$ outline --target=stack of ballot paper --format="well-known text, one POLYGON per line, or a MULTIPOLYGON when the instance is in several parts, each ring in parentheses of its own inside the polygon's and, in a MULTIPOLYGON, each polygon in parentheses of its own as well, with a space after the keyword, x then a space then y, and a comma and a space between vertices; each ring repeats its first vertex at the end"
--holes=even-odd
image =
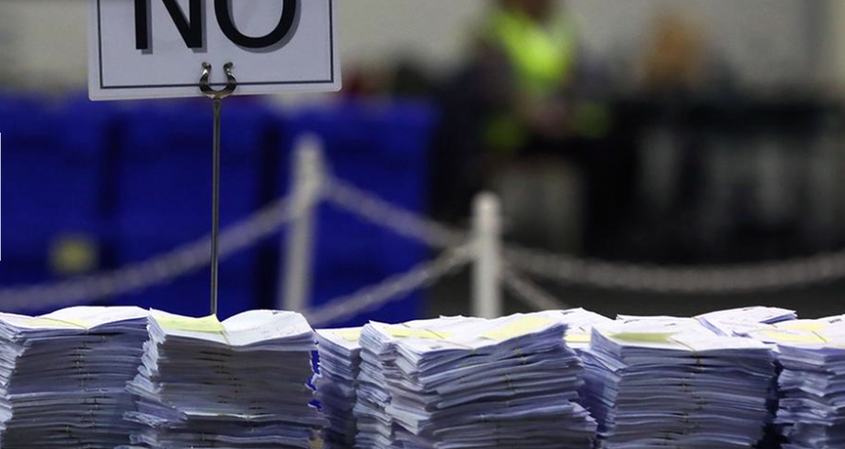
POLYGON ((221 323, 214 317, 197 319, 153 312, 148 325, 150 339, 144 346, 145 351, 139 375, 128 385, 128 390, 137 396, 138 411, 127 414, 127 419, 141 425, 132 435, 133 447, 160 449, 247 448, 310 448, 315 429, 324 426, 323 418, 310 403, 313 398, 307 382, 312 375, 311 353, 315 348, 313 331, 303 317, 295 313, 270 311, 252 311, 235 316, 221 323))
POLYGON ((0 447, 14 449, 76 448, 97 449, 112 449, 116 446, 128 443, 131 425, 123 420, 124 413, 135 408, 132 398, 126 391, 126 383, 135 376, 143 353, 142 346, 147 337, 146 329, 147 313, 141 309, 129 307, 104 308, 98 307, 76 307, 35 318, 20 315, 0 314, 0 345, 3 351, 0 366, 0 447))
POLYGON ((384 374, 387 363, 391 363, 396 357, 395 346, 387 340, 376 338, 379 334, 366 332, 367 325, 361 333, 359 343, 362 349, 360 353, 361 361, 358 379, 358 387, 354 414, 358 428, 358 432, 356 436, 356 447, 370 449, 391 447, 393 442, 392 420, 387 413, 387 408, 391 401, 391 397, 388 391, 384 374))
POLYGON ((355 446, 355 437, 357 433, 357 424, 353 412, 356 401, 357 379, 360 371, 361 357, 361 347, 359 343, 362 328, 348 328, 344 329, 317 330, 320 373, 314 383, 317 389, 317 399, 329 424, 321 433, 325 449, 347 449, 355 446))
MULTIPOLYGON (((700 323, 720 335, 745 337, 768 343, 775 343, 768 333, 778 333, 780 328, 789 326, 798 321, 796 311, 779 308, 758 306, 727 310, 709 313, 696 317, 700 323)), ((767 399, 769 413, 765 437, 758 445, 758 449, 764 449, 779 448, 783 442, 782 431, 775 423, 775 417, 779 407, 780 396, 778 386, 778 377, 783 367, 775 358, 776 374, 772 380, 767 399)))
POLYGON ((776 421, 788 443, 782 446, 786 449, 810 448, 815 449, 842 447, 845 443, 845 321, 841 315, 817 320, 799 320, 776 325, 774 329, 767 329, 751 334, 752 338, 764 339, 778 344, 778 360, 784 368, 779 379, 780 403, 776 421))
POLYGON ((600 436, 606 449, 631 448, 643 449, 663 447, 702 448, 752 448, 762 437, 768 414, 767 393, 775 373, 771 346, 752 339, 720 336, 693 321, 664 318, 638 320, 624 320, 594 327, 591 348, 583 356, 587 372, 586 403, 599 423, 600 436))
POLYGON ((412 322, 401 325, 371 323, 364 328, 361 339, 362 355, 361 387, 356 412, 359 422, 358 447, 419 449, 500 448, 590 448, 594 442, 596 423, 577 402, 582 370, 577 356, 563 341, 565 326, 541 315, 516 315, 494 320, 456 317, 412 322))
POLYGON ((567 328, 565 339, 568 346, 580 354, 588 348, 591 340, 592 329, 595 325, 612 322, 613 320, 597 313, 578 308, 566 310, 541 312, 538 314, 558 322, 565 324, 567 328))

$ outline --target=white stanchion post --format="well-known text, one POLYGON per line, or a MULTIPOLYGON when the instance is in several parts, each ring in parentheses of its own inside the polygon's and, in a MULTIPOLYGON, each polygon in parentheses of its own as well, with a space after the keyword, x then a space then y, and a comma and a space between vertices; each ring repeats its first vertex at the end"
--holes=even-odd
POLYGON ((277 308, 292 311, 304 311, 307 307, 311 288, 315 230, 317 209, 320 201, 320 190, 325 179, 322 154, 322 144, 317 136, 305 136, 298 141, 294 156, 293 191, 295 206, 295 214, 286 237, 283 242, 283 248, 279 279, 285 283, 278 289, 277 308))
POLYGON ((497 196, 491 193, 482 193, 475 199, 474 206, 473 228, 476 254, 476 260, 473 270, 473 315, 484 318, 496 318, 502 315, 503 311, 501 288, 502 273, 501 210, 500 202, 497 196))

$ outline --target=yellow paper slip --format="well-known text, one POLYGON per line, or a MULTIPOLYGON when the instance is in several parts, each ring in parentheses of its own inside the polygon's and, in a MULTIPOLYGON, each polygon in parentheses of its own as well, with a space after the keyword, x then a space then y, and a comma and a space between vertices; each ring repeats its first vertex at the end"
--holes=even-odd
POLYGON ((767 331, 762 333, 776 343, 797 343, 820 344, 824 344, 828 343, 827 339, 814 332, 800 331, 767 331))
POLYGON ((201 318, 181 317, 169 315, 170 316, 159 316, 155 317, 156 321, 165 329, 179 330, 186 331, 209 333, 224 333, 224 328, 216 316, 212 315, 207 317, 201 318))
POLYGON ((386 329, 390 335, 396 338, 416 338, 421 339, 444 340, 451 338, 452 334, 449 332, 424 329, 416 329, 399 326, 391 326, 386 329))
POLYGON ((353 342, 357 342, 360 338, 362 330, 360 329, 346 329, 342 330, 338 330, 332 331, 334 334, 348 341, 353 342))
POLYGON ((504 326, 484 333, 481 336, 490 340, 503 341, 535 332, 555 323, 549 319, 540 317, 525 316, 504 326))
POLYGON ((36 327, 68 328, 76 328, 87 329, 91 326, 89 324, 79 320, 61 320, 53 318, 39 317, 25 319, 27 324, 36 327))
POLYGON ((674 343, 671 338, 677 332, 657 332, 653 333, 643 332, 624 332, 620 333, 612 334, 609 336, 614 339, 628 342, 641 343, 674 343))
POLYGON ((591 343, 591 335, 586 333, 570 333, 565 336, 566 342, 571 343, 591 343))
POLYGON ((786 322, 773 325, 778 329, 795 330, 801 331, 816 332, 822 332, 826 330, 828 326, 826 323, 818 322, 806 322, 797 321, 793 322, 786 322))

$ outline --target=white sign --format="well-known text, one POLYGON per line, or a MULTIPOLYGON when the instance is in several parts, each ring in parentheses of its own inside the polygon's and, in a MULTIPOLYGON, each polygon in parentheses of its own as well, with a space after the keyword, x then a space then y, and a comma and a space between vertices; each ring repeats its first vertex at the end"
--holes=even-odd
POLYGON ((92 100, 109 100, 200 96, 199 82, 204 61, 212 65, 211 85, 218 90, 227 84, 223 66, 230 61, 234 64, 234 74, 238 81, 237 94, 267 94, 288 91, 336 91, 340 89, 340 65, 335 43, 334 0, 89 0, 89 93, 92 100))

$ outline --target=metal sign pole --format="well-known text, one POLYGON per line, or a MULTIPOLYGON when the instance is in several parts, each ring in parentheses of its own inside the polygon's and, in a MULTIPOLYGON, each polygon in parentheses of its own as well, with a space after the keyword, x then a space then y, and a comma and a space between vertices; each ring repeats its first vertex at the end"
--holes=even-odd
POLYGON ((220 163, 222 100, 234 93, 237 88, 237 80, 232 72, 234 65, 230 62, 223 67, 228 80, 225 88, 216 92, 211 86, 209 80, 212 66, 208 63, 203 63, 203 70, 200 82, 200 88, 203 94, 212 99, 214 115, 213 148, 212 212, 211 259, 210 310, 211 315, 217 315, 218 308, 219 262, 219 233, 220 211, 220 163))

